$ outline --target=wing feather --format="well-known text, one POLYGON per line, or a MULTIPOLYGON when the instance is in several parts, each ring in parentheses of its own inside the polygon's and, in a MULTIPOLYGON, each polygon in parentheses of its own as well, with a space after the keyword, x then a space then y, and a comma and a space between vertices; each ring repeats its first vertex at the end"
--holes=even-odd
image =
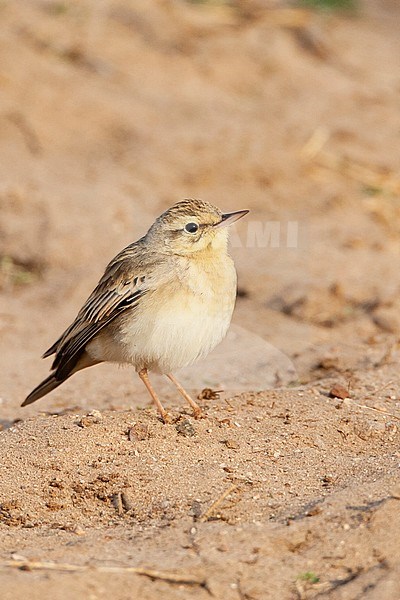
POLYGON ((124 250, 109 264, 102 278, 79 312, 75 320, 55 343, 46 352, 43 356, 56 355, 51 369, 56 370, 55 377, 63 379, 69 375, 84 351, 86 345, 107 325, 127 309, 134 310, 140 299, 150 288, 151 276, 154 265, 147 259, 146 269, 142 268, 140 257, 140 241, 124 250))

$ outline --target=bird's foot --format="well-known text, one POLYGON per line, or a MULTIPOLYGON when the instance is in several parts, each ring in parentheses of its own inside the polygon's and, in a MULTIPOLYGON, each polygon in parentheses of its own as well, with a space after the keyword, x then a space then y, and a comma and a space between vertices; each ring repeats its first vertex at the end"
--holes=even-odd
POLYGON ((198 407, 193 409, 193 417, 197 420, 204 418, 205 418, 206 415, 203 412, 200 407, 198 407))
POLYGON ((164 410, 165 411, 160 412, 161 420, 162 420, 164 424, 172 424, 174 421, 172 417, 168 412, 164 410))

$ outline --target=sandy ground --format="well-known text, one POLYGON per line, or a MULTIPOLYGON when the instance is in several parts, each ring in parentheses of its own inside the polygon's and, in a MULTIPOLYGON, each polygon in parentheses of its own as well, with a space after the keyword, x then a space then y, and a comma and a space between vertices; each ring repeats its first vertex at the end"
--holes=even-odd
POLYGON ((400 86, 400 7, 395 0, 364 0, 355 14, 292 11, 279 2, 201 3, 150 0, 144 4, 115 0, 67 2, 6 0, 0 4, 0 432, 0 586, 2 599, 206 599, 249 600, 314 598, 388 600, 400 598, 399 359, 400 115, 398 105, 400 86), (250 208, 251 214, 234 231, 231 250, 238 268, 240 293, 230 336, 207 361, 184 371, 180 378, 195 396, 205 387, 223 391, 214 398, 201 400, 207 418, 196 422, 165 381, 153 379, 175 419, 172 425, 161 424, 140 382, 130 370, 103 364, 78 375, 37 404, 21 410, 21 400, 46 374, 49 366, 39 356, 67 326, 98 279, 106 263, 117 251, 143 234, 160 211, 184 197, 201 197, 227 210, 250 208))

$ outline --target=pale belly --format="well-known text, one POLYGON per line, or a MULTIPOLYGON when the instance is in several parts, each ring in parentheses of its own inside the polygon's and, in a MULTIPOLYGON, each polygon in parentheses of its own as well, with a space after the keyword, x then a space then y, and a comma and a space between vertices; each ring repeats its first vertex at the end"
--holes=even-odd
POLYGON ((190 292, 183 294, 172 289, 170 294, 154 294, 150 297, 146 296, 132 312, 125 315, 111 328, 99 334, 87 347, 89 354, 96 359, 114 362, 133 364, 138 371, 144 368, 161 373, 169 373, 188 365, 208 354, 226 335, 231 320, 236 294, 236 277, 230 284, 208 293, 206 296, 190 292))
POLYGON ((139 369, 145 367, 163 373, 167 373, 188 365, 200 358, 206 356, 224 337, 228 329, 232 314, 233 304, 215 312, 210 312, 203 303, 194 300, 180 309, 174 302, 164 305, 162 310, 154 315, 154 320, 140 323, 136 320, 124 326, 124 344, 129 356, 129 360, 139 369))

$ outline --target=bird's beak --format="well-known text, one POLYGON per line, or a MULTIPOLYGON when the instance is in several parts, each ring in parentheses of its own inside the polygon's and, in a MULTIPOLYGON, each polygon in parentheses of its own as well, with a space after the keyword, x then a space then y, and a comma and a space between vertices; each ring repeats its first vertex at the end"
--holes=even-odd
POLYGON ((222 215, 222 220, 215 225, 214 224, 214 228, 219 228, 227 226, 229 226, 235 222, 249 213, 249 210, 239 210, 241 211, 237 211, 230 213, 226 213, 222 215))

